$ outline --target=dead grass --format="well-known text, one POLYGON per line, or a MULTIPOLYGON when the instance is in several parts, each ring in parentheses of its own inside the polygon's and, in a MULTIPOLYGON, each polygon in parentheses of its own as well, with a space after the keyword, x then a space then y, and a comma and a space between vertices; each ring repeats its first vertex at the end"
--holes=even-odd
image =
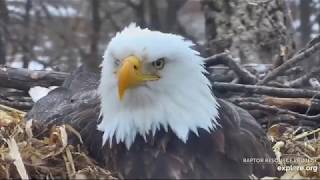
POLYGON ((287 124, 275 124, 269 128, 267 134, 269 139, 274 143, 273 148, 274 153, 275 151, 278 166, 279 170, 283 171, 285 173, 279 179, 320 179, 320 128, 314 130, 308 131, 302 131, 302 127, 294 128, 287 124))
POLYGON ((80 144, 75 146, 68 143, 68 134, 74 134, 82 141, 80 135, 74 129, 69 126, 65 125, 53 127, 50 131, 48 136, 38 137, 33 137, 32 121, 24 122, 23 118, 26 113, 15 109, 0 105, 0 179, 17 178, 27 179, 32 178, 40 179, 44 178, 53 179, 61 178, 78 179, 115 179, 110 172, 98 166, 87 154, 80 144))

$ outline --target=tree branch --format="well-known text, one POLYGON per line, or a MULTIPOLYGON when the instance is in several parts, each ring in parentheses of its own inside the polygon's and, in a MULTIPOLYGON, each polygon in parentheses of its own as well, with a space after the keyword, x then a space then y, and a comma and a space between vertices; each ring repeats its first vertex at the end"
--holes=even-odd
POLYGON ((246 109, 259 109, 273 113, 285 114, 289 114, 294 116, 298 118, 301 118, 307 120, 320 122, 320 114, 314 115, 315 116, 310 116, 294 112, 289 110, 278 108, 275 106, 270 106, 257 103, 251 102, 241 102, 243 103, 239 103, 238 105, 246 109))
POLYGON ((299 98, 297 97, 305 98, 309 97, 310 98, 318 94, 320 94, 320 91, 310 90, 304 89, 284 88, 278 88, 265 86, 251 85, 235 84, 220 82, 214 82, 213 85, 213 89, 216 89, 225 91, 229 91, 244 92, 249 93, 262 94, 274 96, 279 97, 294 97, 299 98))
POLYGON ((240 81, 246 84, 254 84, 258 81, 256 77, 247 70, 237 63, 236 62, 229 54, 229 53, 224 52, 224 53, 217 54, 212 56, 205 59, 205 66, 208 67, 213 66, 211 65, 223 64, 229 67, 237 74, 240 79, 240 81))
POLYGON ((309 57, 320 49, 320 42, 318 42, 304 51, 303 51, 295 56, 288 60, 284 63, 276 68, 272 71, 262 80, 257 83, 257 85, 261 85, 265 84, 270 81, 277 77, 279 75, 283 73, 288 69, 292 67, 298 62, 304 59, 309 57))
POLYGON ((290 87, 298 87, 303 85, 303 83, 307 82, 310 78, 318 74, 319 72, 320 74, 320 68, 316 68, 318 69, 315 69, 308 73, 294 80, 287 83, 286 85, 288 85, 290 87))
POLYGON ((32 108, 33 104, 32 102, 26 102, 12 101, 1 99, 0 100, 0 104, 11 107, 16 108, 22 110, 30 110, 32 108))
POLYGON ((38 86, 48 87, 51 86, 60 86, 64 80, 68 75, 67 73, 58 72, 50 71, 32 71, 25 69, 21 69, 11 68, 0 66, 0 85, 1 87, 12 88, 22 90, 28 90, 31 88, 29 87, 38 86))

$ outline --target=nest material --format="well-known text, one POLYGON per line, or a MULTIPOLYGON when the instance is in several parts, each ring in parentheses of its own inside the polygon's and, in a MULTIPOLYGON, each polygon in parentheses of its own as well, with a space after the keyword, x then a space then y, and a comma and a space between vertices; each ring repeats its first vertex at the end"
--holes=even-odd
MULTIPOLYGON (((0 142, 0 179, 11 178, 47 178, 54 179, 58 178, 81 179, 115 179, 111 172, 100 167, 91 158, 87 156, 87 153, 81 144, 75 145, 68 144, 68 135, 74 135, 78 137, 80 142, 83 142, 78 132, 68 125, 55 126, 48 132, 48 136, 36 137, 33 134, 32 121, 24 122, 23 118, 26 113, 6 106, 0 105, 0 136, 2 140, 0 142)), ((278 165, 278 170, 285 172, 281 177, 268 177, 268 179, 300 179, 305 178, 316 179, 320 179, 320 128, 315 130, 305 131, 299 128, 283 123, 272 125, 267 131, 268 138, 274 143, 273 149, 277 157, 275 160, 278 165)))
POLYGON ((55 179, 60 178, 79 179, 115 179, 112 175, 110 171, 104 169, 98 166, 94 160, 88 157, 84 147, 80 144, 76 145, 72 145, 68 143, 68 135, 73 134, 79 137, 80 142, 82 141, 80 135, 71 127, 67 125, 63 125, 54 127, 48 132, 48 136, 36 137, 33 134, 32 121, 24 122, 23 118, 26 113, 6 106, 0 105, 0 179, 17 178, 27 179, 32 178, 40 179, 44 178, 55 179))
POLYGON ((303 129, 301 127, 295 128, 287 124, 280 123, 274 125, 269 128, 267 134, 269 139, 274 143, 273 150, 276 156, 276 161, 278 165, 278 170, 284 172, 280 179, 320 179, 320 128, 314 130, 306 131, 300 131, 303 129))

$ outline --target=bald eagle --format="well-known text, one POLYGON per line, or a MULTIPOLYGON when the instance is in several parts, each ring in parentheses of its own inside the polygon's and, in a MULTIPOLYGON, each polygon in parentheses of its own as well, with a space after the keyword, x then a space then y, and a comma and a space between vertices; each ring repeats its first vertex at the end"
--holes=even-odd
POLYGON ((203 59, 198 52, 192 49, 193 43, 178 35, 164 33, 141 28, 133 24, 116 34, 109 43, 104 53, 101 74, 95 74, 83 66, 70 75, 61 87, 55 89, 38 101, 27 115, 27 119, 43 121, 49 124, 68 123, 79 130, 92 157, 122 178, 248 178, 252 174, 259 177, 275 175, 274 165, 266 163, 252 163, 244 161, 253 158, 269 158, 273 157, 272 151, 262 128, 248 112, 226 101, 215 97, 212 92, 212 87, 206 76, 203 59))

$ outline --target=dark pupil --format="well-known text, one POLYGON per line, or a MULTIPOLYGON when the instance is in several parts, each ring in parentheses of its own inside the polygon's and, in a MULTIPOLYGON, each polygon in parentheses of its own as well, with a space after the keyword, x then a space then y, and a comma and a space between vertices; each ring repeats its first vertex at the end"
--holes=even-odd
POLYGON ((157 60, 156 62, 156 66, 161 66, 162 62, 161 60, 157 60))

